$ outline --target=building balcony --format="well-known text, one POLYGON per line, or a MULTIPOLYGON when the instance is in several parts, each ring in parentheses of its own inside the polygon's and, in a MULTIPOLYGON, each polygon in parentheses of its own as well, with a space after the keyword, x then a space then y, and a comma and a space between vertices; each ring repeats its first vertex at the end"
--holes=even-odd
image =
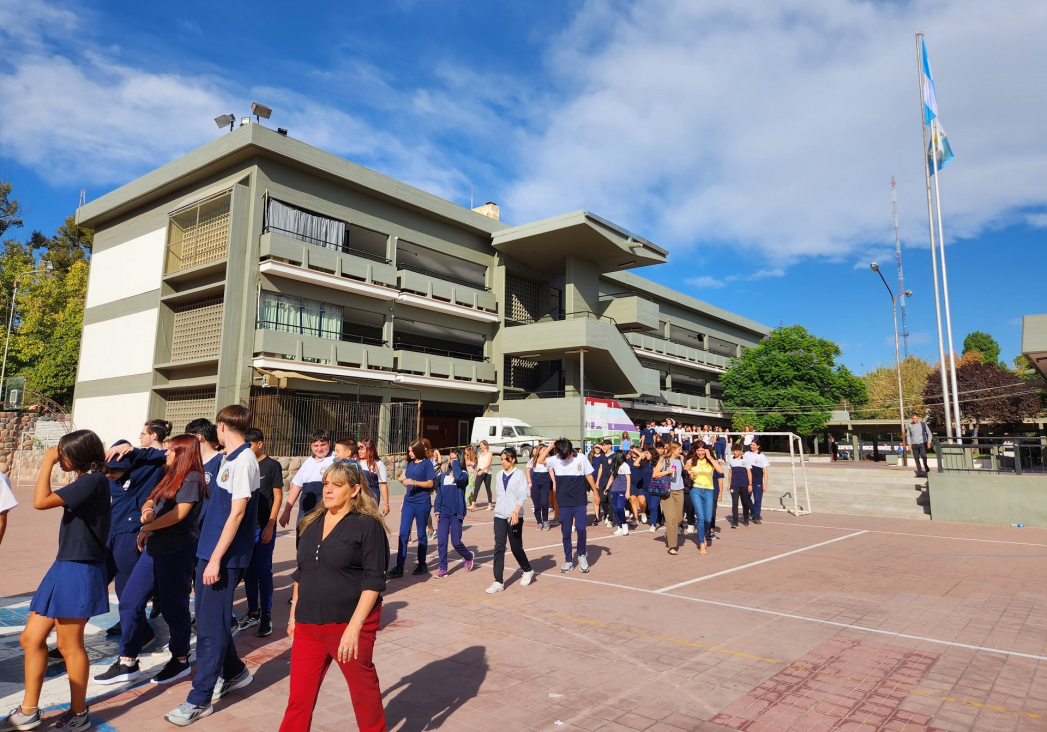
POLYGON ((651 300, 637 293, 622 292, 599 296, 603 307, 603 315, 611 318, 622 328, 652 331, 657 330, 660 326, 660 313, 658 305, 651 300))
POLYGON ((633 347, 637 354, 655 360, 682 365, 691 365, 707 371, 722 373, 726 370, 729 361, 727 357, 702 350, 693 348, 659 338, 638 333, 626 333, 625 337, 633 347))
POLYGON ((442 311, 487 322, 497 322, 497 297, 488 289, 475 286, 464 281, 457 281, 445 275, 418 268, 401 265, 398 271, 399 288, 404 292, 398 299, 399 302, 427 309, 442 311))
POLYGON ((446 351, 417 347, 410 347, 400 344, 395 352, 396 368, 397 372, 406 372, 426 377, 438 377, 456 381, 467 381, 493 384, 497 381, 496 366, 485 360, 478 360, 467 354, 457 354, 452 351, 446 351))
POLYGON ((254 353, 267 354, 294 361, 358 367, 364 369, 392 370, 394 365, 394 351, 379 340, 361 338, 351 341, 259 328, 255 332, 254 353))
POLYGON ((354 250, 347 247, 332 248, 304 241, 273 231, 268 231, 260 237, 260 256, 285 260, 304 269, 312 270, 335 276, 388 287, 397 287, 397 270, 386 260, 366 252, 354 250))

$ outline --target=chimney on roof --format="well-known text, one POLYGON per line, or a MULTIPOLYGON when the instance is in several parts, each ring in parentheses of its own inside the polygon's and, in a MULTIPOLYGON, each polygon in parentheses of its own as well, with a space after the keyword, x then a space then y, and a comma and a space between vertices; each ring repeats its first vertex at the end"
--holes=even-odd
POLYGON ((471 209, 474 211, 495 220, 500 220, 500 210, 498 205, 493 202, 487 202, 485 205, 471 209))

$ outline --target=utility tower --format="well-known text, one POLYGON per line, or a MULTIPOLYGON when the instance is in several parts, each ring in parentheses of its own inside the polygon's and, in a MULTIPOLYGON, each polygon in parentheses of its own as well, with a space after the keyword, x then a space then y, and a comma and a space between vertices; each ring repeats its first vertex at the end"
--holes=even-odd
MULTIPOLYGON (((902 262, 902 255, 898 215, 898 209, 896 189, 896 180, 893 175, 891 179, 892 202, 893 218, 898 274, 899 293, 905 293, 902 262)), ((908 359, 908 338, 909 334, 907 326, 906 309, 906 299, 903 294, 900 299, 901 319, 901 333, 903 340, 904 357, 908 359)))

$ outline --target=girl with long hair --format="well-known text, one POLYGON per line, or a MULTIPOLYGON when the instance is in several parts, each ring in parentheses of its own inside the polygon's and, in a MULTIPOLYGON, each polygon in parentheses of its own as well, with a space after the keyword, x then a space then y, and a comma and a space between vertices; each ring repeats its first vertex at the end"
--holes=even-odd
POLYGON ((159 594, 161 613, 170 630, 169 648, 172 657, 152 681, 158 684, 170 683, 191 673, 188 658, 190 647, 191 619, 189 601, 199 535, 199 518, 203 502, 209 497, 198 438, 185 434, 172 437, 166 456, 166 472, 143 505, 141 519, 142 528, 136 539, 144 551, 125 587, 124 595, 120 598, 121 636, 119 655, 108 670, 94 677, 95 682, 106 685, 125 682, 139 677, 141 673, 138 657, 142 649, 143 629, 141 625, 145 606, 154 593, 159 594))
POLYGON ((692 484, 689 498, 693 504, 696 517, 696 527, 699 538, 699 553, 706 554, 707 536, 711 529, 717 490, 715 475, 719 470, 719 464, 704 441, 698 441, 688 459, 685 467, 690 473, 692 484))
POLYGON ((420 575, 427 573, 426 557, 428 545, 426 523, 432 504, 432 492, 436 486, 436 475, 435 470, 422 441, 417 439, 410 444, 408 451, 408 461, 402 482, 406 490, 402 506, 396 565, 389 573, 389 578, 398 578, 403 576, 407 552, 407 546, 412 524, 416 526, 418 547, 418 562, 413 574, 420 575))
POLYGON ((479 444, 479 449, 477 457, 476 482, 476 493, 475 498, 478 499, 481 486, 486 490, 487 500, 488 501, 486 510, 490 511, 493 510, 493 503, 491 487, 491 468, 493 461, 493 454, 490 449, 489 443, 485 440, 481 440, 479 444))
POLYGON ((357 458, 362 474, 376 499, 380 496, 379 507, 383 516, 388 515, 390 509, 387 470, 379 455, 374 439, 368 436, 357 444, 357 458))
POLYGON ((468 481, 466 494, 467 510, 472 511, 476 511, 475 499, 477 472, 477 454, 475 449, 470 445, 465 447, 465 463, 468 476, 468 481))
POLYGON ((682 447, 680 443, 673 441, 669 445, 655 467, 652 476, 656 479, 667 475, 671 478, 669 496, 662 499, 661 506, 665 516, 667 552, 674 556, 678 554, 678 529, 683 519, 683 506, 684 488, 682 475, 684 467, 680 455, 682 447))
POLYGON ((553 443, 539 444, 532 452, 526 471, 535 517, 539 531, 548 531, 551 527, 549 519, 550 495, 552 488, 552 482, 546 460, 553 448, 553 443))
POLYGON ((362 486, 361 471, 353 464, 342 462, 333 464, 325 474, 321 503, 302 519, 298 527, 299 541, 291 607, 287 633, 292 640, 289 697, 280 732, 301 732, 309 729, 320 687, 332 661, 338 664, 348 685, 358 727, 363 732, 383 732, 387 729, 378 676, 373 663, 373 650, 381 615, 381 594, 385 589, 389 547, 384 517, 371 492, 362 486))
POLYGON ((109 612, 105 538, 109 532, 111 519, 109 482, 104 473, 105 452, 101 441, 93 431, 79 430, 62 436, 58 445, 45 451, 34 491, 33 506, 36 510, 62 509, 57 556, 30 602, 30 613, 19 640, 24 653, 25 691, 21 705, 14 708, 0 724, 2 730, 29 730, 41 725, 39 702, 48 662, 47 636, 56 631, 58 647, 65 662, 70 688, 70 706, 56 721, 55 728, 65 730, 87 730, 91 725, 86 700, 89 662, 84 643, 84 631, 88 618, 109 612), (67 486, 52 491, 50 480, 56 462, 65 472, 76 472, 77 478, 67 486))
POLYGON ((609 476, 610 480, 609 491, 617 529, 613 535, 629 535, 629 525, 626 519, 625 507, 630 498, 631 478, 631 470, 627 454, 620 451, 611 454, 609 461, 609 476))

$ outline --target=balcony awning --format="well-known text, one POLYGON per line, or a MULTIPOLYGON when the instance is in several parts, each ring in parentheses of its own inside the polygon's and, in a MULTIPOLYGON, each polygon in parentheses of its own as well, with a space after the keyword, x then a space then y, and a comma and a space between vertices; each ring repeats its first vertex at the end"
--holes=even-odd
POLYGON ((667 262, 667 251, 640 237, 586 210, 571 213, 499 231, 492 234, 492 244, 494 248, 537 270, 551 274, 564 272, 567 255, 574 255, 595 264, 601 272, 617 271, 667 262))

